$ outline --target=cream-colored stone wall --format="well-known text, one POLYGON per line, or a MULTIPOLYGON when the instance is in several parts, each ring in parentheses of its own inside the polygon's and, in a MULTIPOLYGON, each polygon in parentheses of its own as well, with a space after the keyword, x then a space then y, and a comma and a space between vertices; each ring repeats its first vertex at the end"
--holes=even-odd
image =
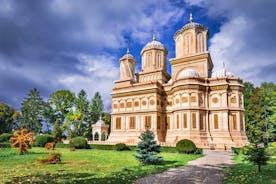
MULTIPOLYGON (((137 74, 137 80, 132 80, 127 76, 116 82, 112 92, 112 114, 111 133, 108 142, 115 143, 123 142, 129 144, 137 144, 139 135, 147 129, 149 129, 155 133, 156 139, 161 145, 174 146, 180 140, 185 138, 194 141, 198 147, 208 148, 212 147, 217 148, 229 148, 232 146, 244 146, 247 142, 247 138, 245 132, 243 98, 243 88, 241 79, 227 76, 223 77, 211 77, 210 73, 214 67, 207 46, 208 30, 199 24, 189 23, 176 33, 175 37, 176 47, 176 57, 170 60, 172 67, 172 78, 169 82, 170 76, 166 70, 166 60, 167 52, 160 43, 158 47, 154 49, 154 43, 142 51, 142 71, 137 74), (184 70, 189 70, 189 72, 179 75, 184 70), (150 121, 151 127, 146 127, 150 121), (119 121, 120 126, 116 125, 119 121)), ((125 65, 122 61, 120 65, 125 65)))

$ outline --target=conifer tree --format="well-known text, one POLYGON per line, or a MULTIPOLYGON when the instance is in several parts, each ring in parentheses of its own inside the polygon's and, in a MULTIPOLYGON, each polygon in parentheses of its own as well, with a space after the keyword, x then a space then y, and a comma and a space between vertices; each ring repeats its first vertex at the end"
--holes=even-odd
POLYGON ((143 164, 146 165, 154 164, 153 165, 161 164, 163 162, 163 158, 159 156, 156 155, 161 152, 161 148, 154 139, 154 134, 152 131, 148 130, 147 129, 144 133, 143 132, 139 138, 142 141, 138 143, 136 150, 138 154, 134 156, 143 164))

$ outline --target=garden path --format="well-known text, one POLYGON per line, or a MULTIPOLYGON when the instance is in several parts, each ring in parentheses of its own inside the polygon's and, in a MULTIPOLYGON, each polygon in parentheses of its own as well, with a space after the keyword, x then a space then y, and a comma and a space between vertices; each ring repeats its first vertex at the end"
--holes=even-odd
POLYGON ((218 151, 204 150, 204 157, 194 160, 189 162, 187 166, 169 169, 169 170, 158 174, 154 174, 137 180, 134 184, 222 184, 223 182, 224 176, 228 170, 223 169, 223 167, 228 167, 233 165, 232 156, 233 156, 231 152, 222 151, 218 151))

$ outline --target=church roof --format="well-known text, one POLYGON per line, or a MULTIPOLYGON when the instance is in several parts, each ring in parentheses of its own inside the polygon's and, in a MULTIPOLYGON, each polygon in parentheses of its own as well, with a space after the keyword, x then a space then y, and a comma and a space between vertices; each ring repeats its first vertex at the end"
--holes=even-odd
POLYGON ((212 74, 212 78, 221 78, 230 77, 234 77, 233 73, 230 72, 225 69, 225 65, 223 63, 223 68, 219 70, 213 72, 212 74))
POLYGON ((127 53, 122 57, 121 56, 120 60, 125 59, 131 59, 135 60, 134 56, 131 54, 130 53, 129 49, 127 49, 127 53))
POLYGON ((174 39, 180 34, 187 30, 191 29, 195 29, 208 30, 208 28, 203 25, 199 23, 193 22, 192 14, 190 12, 190 21, 189 23, 184 25, 181 29, 176 32, 174 36, 174 39))
POLYGON ((142 50, 141 53, 142 55, 143 53, 144 52, 151 49, 156 49, 163 50, 167 52, 167 50, 164 45, 160 42, 156 40, 155 34, 154 33, 152 41, 146 44, 142 50))
POLYGON ((181 71, 180 72, 177 77, 177 79, 179 79, 187 77, 199 77, 199 73, 197 71, 190 69, 185 69, 181 71))
POLYGON ((105 125, 105 123, 102 119, 102 116, 100 116, 100 118, 96 123, 96 125, 105 125))

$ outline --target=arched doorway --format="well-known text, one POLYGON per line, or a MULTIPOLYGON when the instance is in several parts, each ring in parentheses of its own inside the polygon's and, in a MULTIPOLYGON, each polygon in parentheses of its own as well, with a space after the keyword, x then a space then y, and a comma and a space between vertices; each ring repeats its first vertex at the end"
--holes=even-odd
POLYGON ((99 135, 97 131, 94 136, 94 140, 97 141, 99 141, 99 135))

